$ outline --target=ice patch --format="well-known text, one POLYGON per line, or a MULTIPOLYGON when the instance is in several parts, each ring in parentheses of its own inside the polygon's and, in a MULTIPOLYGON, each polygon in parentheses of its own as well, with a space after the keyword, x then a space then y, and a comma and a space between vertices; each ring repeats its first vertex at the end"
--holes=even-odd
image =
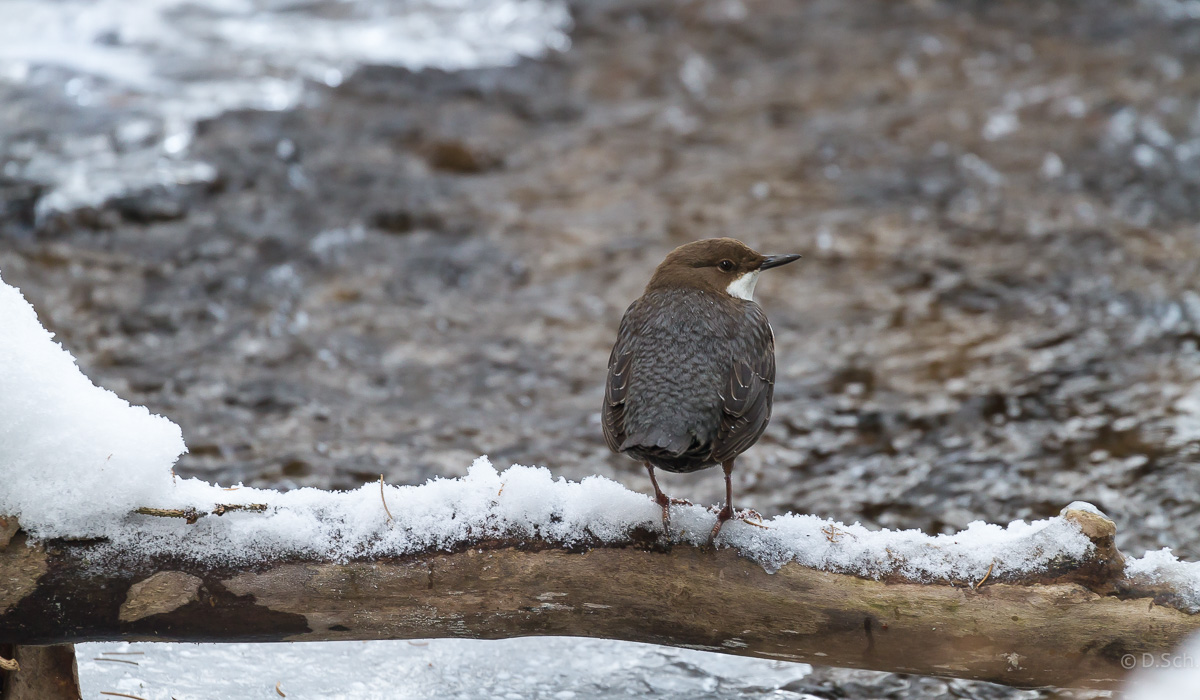
POLYGON ((263 644, 93 643, 75 645, 84 698, 102 697, 99 692, 120 692, 151 700, 278 698, 275 687, 290 698, 320 698, 324 700, 390 700, 426 698, 520 698, 526 700, 597 700, 611 698, 737 700, 750 697, 803 699, 790 689, 812 671, 810 665, 612 640, 556 637, 531 637, 500 640, 438 639, 424 641, 308 642, 263 644))

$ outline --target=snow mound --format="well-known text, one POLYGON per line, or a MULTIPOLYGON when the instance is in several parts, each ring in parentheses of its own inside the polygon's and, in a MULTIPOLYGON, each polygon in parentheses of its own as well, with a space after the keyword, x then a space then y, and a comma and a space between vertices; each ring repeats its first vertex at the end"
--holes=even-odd
POLYGON ((918 530, 873 531, 859 524, 845 525, 810 515, 785 514, 766 522, 767 529, 744 527, 730 533, 730 543, 771 571, 792 562, 810 567, 876 578, 894 576, 921 581, 978 582, 990 571, 991 579, 1042 571, 1058 560, 1082 558, 1092 551, 1093 545, 1076 524, 1062 517, 1031 522, 1015 521, 1004 527, 977 521, 958 533, 930 536, 918 530))
POLYGON ((1126 575, 1134 584, 1157 585, 1164 585, 1175 591, 1181 598, 1186 610, 1191 613, 1200 612, 1200 562, 1184 562, 1174 556, 1168 547, 1160 550, 1146 552, 1142 558, 1126 560, 1126 575))
POLYGON ((107 528, 106 536, 117 548, 192 557, 200 560, 245 563, 273 557, 297 555, 337 561, 450 549, 488 539, 539 539, 568 546, 586 542, 627 542, 634 529, 654 524, 659 512, 648 498, 602 477, 589 477, 577 483, 553 478, 548 469, 514 466, 499 474, 485 457, 479 457, 461 479, 434 479, 420 486, 365 485, 356 490, 336 492, 307 488, 286 492, 240 487, 227 491, 196 479, 180 480, 152 503, 157 508, 211 512, 216 504, 266 507, 260 511, 233 511, 219 517, 210 515, 191 525, 180 519, 127 514, 107 528))
POLYGON ((119 519, 134 508, 153 500, 171 486, 170 467, 185 448, 179 426, 92 383, 80 370, 71 354, 54 341, 52 334, 41 326, 33 309, 19 291, 0 280, 0 513, 17 516, 27 531, 36 536, 101 536, 107 523, 119 519))

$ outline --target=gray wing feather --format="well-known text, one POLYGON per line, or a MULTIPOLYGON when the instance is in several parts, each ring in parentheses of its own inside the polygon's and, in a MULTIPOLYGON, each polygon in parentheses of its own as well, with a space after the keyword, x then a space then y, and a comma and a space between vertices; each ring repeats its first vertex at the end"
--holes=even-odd
POLYGON ((618 338, 610 354, 602 418, 602 426, 607 445, 615 452, 619 452, 626 439, 626 432, 624 423, 626 398, 633 364, 633 351, 629 335, 626 331, 626 322, 623 318, 618 338))
POLYGON ((774 380, 776 371, 773 334, 766 319, 762 316, 759 332, 753 333, 748 347, 734 358, 725 390, 721 393, 722 405, 721 421, 713 444, 712 459, 717 462, 724 462, 737 456, 755 443, 765 429, 770 419, 774 380))

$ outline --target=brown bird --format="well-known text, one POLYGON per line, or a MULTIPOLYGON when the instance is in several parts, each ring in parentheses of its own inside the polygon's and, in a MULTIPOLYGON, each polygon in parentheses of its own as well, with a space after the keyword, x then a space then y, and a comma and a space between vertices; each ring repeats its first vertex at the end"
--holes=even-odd
POLYGON ((678 474, 723 465, 727 498, 709 538, 714 541, 724 522, 733 517, 731 474, 735 458, 756 443, 770 419, 775 369, 773 332, 763 311, 751 298, 760 272, 795 261, 800 255, 763 256, 734 238, 695 241, 675 249, 659 265, 641 297, 632 303, 625 313, 609 361, 602 424, 608 447, 645 464, 662 511, 664 530, 668 532, 671 500, 662 492, 655 477, 655 467, 678 474))

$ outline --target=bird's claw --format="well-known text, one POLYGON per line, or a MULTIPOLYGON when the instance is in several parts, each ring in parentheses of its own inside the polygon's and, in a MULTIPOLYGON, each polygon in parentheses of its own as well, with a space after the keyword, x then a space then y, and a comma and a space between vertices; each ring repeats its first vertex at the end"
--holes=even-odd
POLYGON ((670 533, 670 505, 676 503, 677 499, 670 498, 661 493, 656 496, 655 500, 660 506, 662 510, 662 514, 663 532, 665 536, 669 537, 670 533))
POLYGON ((694 504, 691 501, 684 499, 668 497, 663 493, 655 497, 655 502, 659 504, 662 510, 663 534, 669 537, 670 533, 670 506, 675 505, 683 505, 690 506, 694 504))
POLYGON ((733 519, 739 520, 747 524, 764 529, 770 529, 762 521, 762 516, 756 511, 752 509, 748 509, 738 512, 733 511, 727 504, 717 512, 717 522, 712 529, 708 542, 709 546, 713 546, 718 535, 726 521, 733 519), (749 520, 752 516, 755 520, 749 520))
POLYGON ((746 524, 765 529, 769 529, 763 522, 763 516, 753 509, 746 509, 737 513, 733 517, 746 523, 746 524), (749 520, 752 516, 755 520, 749 520))

